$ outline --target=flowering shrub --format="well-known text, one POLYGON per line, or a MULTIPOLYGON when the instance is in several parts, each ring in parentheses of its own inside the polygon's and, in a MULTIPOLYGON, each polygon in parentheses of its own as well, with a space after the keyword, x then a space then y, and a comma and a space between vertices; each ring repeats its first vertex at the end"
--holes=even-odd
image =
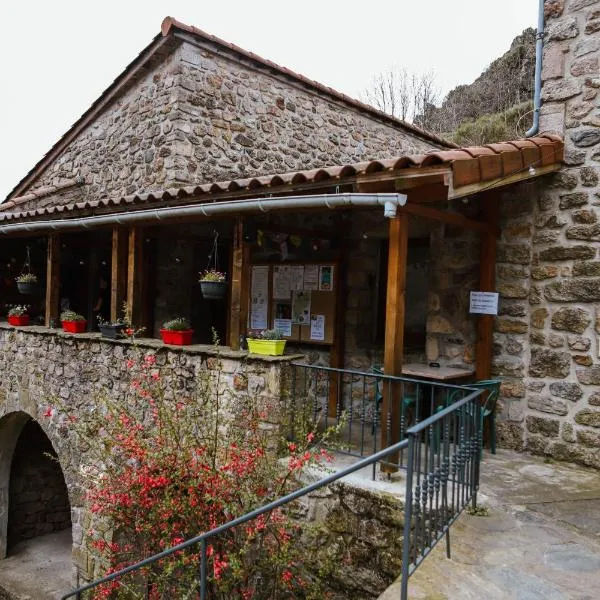
POLYGON ((199 281, 226 282, 226 274, 222 272, 218 271, 214 269, 209 269, 199 273, 200 277, 199 281))
MULTIPOLYGON (((87 533, 90 550, 108 574, 223 524, 288 493, 296 483, 296 475, 306 466, 330 457, 319 444, 334 433, 330 429, 323 435, 311 430, 299 434, 299 442, 278 441, 262 422, 277 409, 248 397, 227 397, 213 390, 222 390, 220 368, 203 373, 193 394, 177 394, 165 385, 154 355, 149 354, 140 362, 126 361, 132 384, 125 398, 115 400, 107 395, 99 396, 96 409, 75 419, 57 397, 43 415, 64 424, 86 450, 82 473, 86 478, 88 508, 97 519, 87 533)), ((207 546, 209 584, 208 597, 221 600, 239 598, 247 600, 309 598, 325 598, 318 580, 306 573, 301 547, 296 542, 300 532, 287 513, 278 509, 210 539, 207 546)), ((179 551, 144 570, 142 591, 139 572, 134 579, 118 580, 101 587, 93 598, 197 598, 200 548, 196 546, 179 551)))

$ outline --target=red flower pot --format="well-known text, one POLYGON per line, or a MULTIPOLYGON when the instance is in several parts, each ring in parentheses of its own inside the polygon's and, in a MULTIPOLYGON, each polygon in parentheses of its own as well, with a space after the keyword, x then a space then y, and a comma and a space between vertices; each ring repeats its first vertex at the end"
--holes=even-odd
POLYGON ((185 330, 171 330, 161 329, 160 332, 162 339, 165 344, 178 345, 191 345, 192 341, 193 329, 185 330))
POLYGON ((29 323, 29 315, 25 314, 24 315, 16 316, 8 316, 8 322, 10 325, 17 326, 27 326, 29 323))
POLYGON ((63 331, 71 333, 83 333, 86 331, 87 321, 85 320, 80 320, 76 321, 62 321, 63 331))

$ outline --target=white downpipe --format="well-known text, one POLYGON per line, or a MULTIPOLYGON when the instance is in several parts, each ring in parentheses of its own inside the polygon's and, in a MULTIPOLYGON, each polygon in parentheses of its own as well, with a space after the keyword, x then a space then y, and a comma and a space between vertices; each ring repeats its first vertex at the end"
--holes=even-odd
POLYGON ((62 231, 86 229, 110 225, 130 225, 142 222, 162 221, 174 218, 203 216, 208 217, 231 214, 239 214, 251 212, 268 212, 272 210, 283 210, 313 208, 325 208, 332 209, 348 207, 372 207, 383 206, 386 219, 396 217, 398 206, 405 206, 407 199, 406 195, 395 193, 365 194, 355 193, 302 196, 272 197, 202 203, 192 205, 138 210, 121 213, 64 219, 37 221, 0 225, 0 234, 5 235, 18 232, 31 233, 49 231, 62 231))

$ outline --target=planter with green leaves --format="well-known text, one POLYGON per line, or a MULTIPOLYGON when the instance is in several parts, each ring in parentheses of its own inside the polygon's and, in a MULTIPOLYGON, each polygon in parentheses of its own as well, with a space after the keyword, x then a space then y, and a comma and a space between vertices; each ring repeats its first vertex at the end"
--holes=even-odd
POLYGON ((219 300, 224 298, 227 293, 228 283, 226 278, 226 274, 214 269, 210 269, 200 273, 199 281, 203 297, 210 300, 219 300))
POLYGON ((16 277, 15 279, 19 293, 26 295, 33 295, 38 293, 39 289, 39 284, 38 279, 36 275, 32 273, 25 273, 16 277))
POLYGON ((17 305, 10 308, 8 312, 8 323, 13 326, 25 326, 29 325, 29 320, 28 307, 24 305, 17 305))
POLYGON ((83 333, 86 331, 87 321, 85 317, 73 311, 69 310, 67 311, 63 311, 60 316, 60 319, 62 323, 63 331, 71 333, 83 333))
POLYGON ((249 332, 247 339, 249 352, 253 354, 276 356, 283 355, 286 342, 280 330, 275 329, 261 331, 249 332))
POLYGON ((121 321, 111 322, 103 320, 101 317, 98 317, 98 326, 103 338, 116 339, 125 335, 124 332, 127 326, 124 322, 121 321))
POLYGON ((164 323, 160 331, 161 337, 165 344, 178 345, 191 345, 194 331, 190 326, 189 321, 184 318, 174 318, 164 323))

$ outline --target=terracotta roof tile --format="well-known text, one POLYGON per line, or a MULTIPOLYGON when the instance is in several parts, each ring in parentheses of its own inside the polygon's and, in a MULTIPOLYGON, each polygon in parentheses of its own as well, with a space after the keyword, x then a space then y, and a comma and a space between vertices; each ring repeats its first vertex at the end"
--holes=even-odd
POLYGON ((412 155, 352 164, 329 166, 317 169, 249 178, 241 178, 223 182, 148 192, 114 199, 108 198, 65 205, 51 206, 23 212, 0 212, 0 221, 9 221, 36 216, 106 207, 135 204, 166 203, 173 200, 197 197, 203 195, 213 195, 216 202, 221 195, 233 192, 244 193, 264 193, 268 190, 276 189, 278 194, 285 193, 286 186, 298 186, 328 181, 343 182, 358 177, 367 181, 370 175, 387 172, 400 179, 404 170, 425 169, 441 165, 451 171, 455 188, 481 182, 500 179, 522 172, 531 166, 540 167, 561 163, 564 149, 563 141, 556 136, 542 135, 528 140, 520 140, 454 150, 432 152, 424 155, 412 155))

